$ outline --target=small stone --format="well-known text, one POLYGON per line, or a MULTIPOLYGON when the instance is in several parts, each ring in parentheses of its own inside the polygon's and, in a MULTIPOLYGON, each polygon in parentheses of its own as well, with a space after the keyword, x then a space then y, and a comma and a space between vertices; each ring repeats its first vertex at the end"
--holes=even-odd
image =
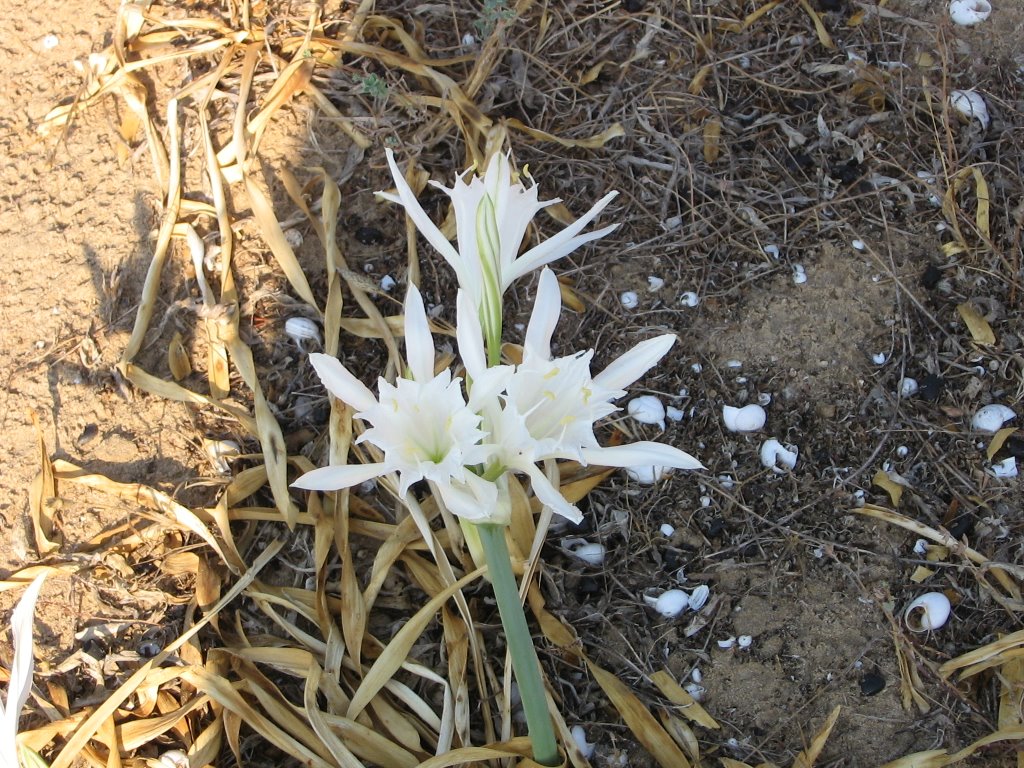
POLYGON ((860 681, 860 689, 862 694, 866 696, 872 696, 878 694, 885 688, 886 682, 885 678, 877 672, 871 672, 864 675, 860 681))

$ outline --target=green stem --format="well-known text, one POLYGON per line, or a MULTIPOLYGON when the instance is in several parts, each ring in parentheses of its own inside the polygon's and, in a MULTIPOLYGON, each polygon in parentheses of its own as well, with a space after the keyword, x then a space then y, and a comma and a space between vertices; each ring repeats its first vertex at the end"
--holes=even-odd
POLYGON ((506 637, 514 674, 518 685, 535 761, 544 766, 556 766, 561 763, 551 719, 548 713, 546 696, 537 655, 527 623, 511 565, 511 559, 505 538, 505 527, 493 524, 479 524, 478 529, 506 637))

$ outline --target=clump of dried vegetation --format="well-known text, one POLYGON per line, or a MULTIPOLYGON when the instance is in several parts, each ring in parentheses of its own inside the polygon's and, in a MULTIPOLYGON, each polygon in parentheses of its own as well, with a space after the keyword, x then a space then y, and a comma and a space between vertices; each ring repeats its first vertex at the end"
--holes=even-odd
MULTIPOLYGON (((409 226, 397 237, 392 212, 374 207, 369 193, 388 186, 382 148, 393 146, 439 221, 447 217, 425 180, 446 180, 505 144, 562 203, 547 210, 559 222, 580 214, 572 205, 618 188, 620 229, 589 258, 560 266, 581 336, 609 355, 634 332, 681 323, 675 300, 630 317, 618 306, 619 285, 662 269, 665 296, 696 290, 711 325, 750 290, 857 238, 896 298, 885 373, 849 373, 861 411, 844 420, 793 405, 787 434, 803 442, 801 470, 782 493, 770 473, 738 463, 717 421, 717 399, 736 394, 725 365, 706 354, 701 374, 682 361, 652 388, 674 394, 686 382, 696 414, 682 439, 710 467, 700 491, 682 478, 630 501, 639 520, 667 501, 688 509, 695 541, 684 554, 706 566, 754 552, 764 561, 804 544, 839 566, 873 556, 868 542, 902 531, 928 541, 927 554, 890 557, 889 587, 859 593, 888 618, 902 702, 912 712, 943 711, 955 725, 929 749, 894 759, 890 768, 952 765, 973 755, 1013 762, 1012 743, 1024 739, 1019 484, 994 480, 984 462, 1020 454, 1021 438, 1011 427, 985 439, 986 456, 978 452, 968 421, 980 401, 1018 402, 1024 393, 1019 297, 1023 215, 1020 64, 982 69, 962 56, 949 22, 919 23, 886 3, 745 2, 393 3, 126 2, 114 22, 111 45, 89 58, 82 91, 41 126, 54 142, 85 109, 114 105, 125 156, 144 146, 162 197, 152 259, 117 375, 149 396, 189 404, 201 442, 223 468, 206 503, 186 505, 156 485, 119 483, 41 451, 31 510, 40 562, 8 577, 8 589, 46 570, 75 573, 86 561, 57 547, 52 499, 69 483, 133 501, 138 515, 82 546, 77 554, 115 552, 125 567, 184 606, 175 634, 135 660, 113 665, 82 650, 48 677, 21 738, 57 768, 153 764, 167 749, 187 750, 191 765, 442 766, 526 760, 504 650, 486 584, 440 523, 426 541, 385 487, 328 495, 292 493, 288 482, 316 465, 362 459, 349 412, 328 406, 303 355, 312 344, 370 374, 400 369, 398 304, 378 283, 383 274, 418 283, 437 304, 452 307, 453 287, 409 226), (949 594, 964 619, 943 643, 907 633, 897 606, 921 582, 949 594), (952 111, 949 93, 972 77, 994 116, 987 128, 952 111), (283 333, 286 318, 312 319, 322 336, 295 342, 283 333), (104 683, 80 697, 61 683, 87 668, 104 683), (911 470, 882 466, 895 440, 910 445, 911 470), (733 532, 709 531, 699 497, 705 493, 733 532), (925 396, 898 396, 900 379, 913 374, 930 387, 925 396), (851 539, 849 513, 883 524, 851 539), (172 323, 157 321, 171 294, 185 298, 172 323)), ((623 664, 549 605, 567 603, 578 577, 527 567, 522 590, 535 624, 568 764, 587 765, 568 728, 579 722, 612 722, 630 765, 869 765, 873 758, 828 753, 829 739, 845 726, 840 710, 746 752, 736 731, 694 700, 665 659, 623 664)), ((593 493, 595 518, 628 489, 601 471, 565 466, 562 490, 575 500, 593 493)), ((534 551, 537 511, 524 502, 512 535, 521 556, 534 551)), ((724 606, 712 599, 687 639, 713 646, 700 632, 724 606)), ((634 564, 651 558, 652 540, 636 538, 625 545, 634 564)), ((669 566, 660 555, 649 569, 625 567, 639 581, 669 566)), ((693 360, 706 353, 693 338, 685 346, 693 360)), ((647 617, 623 635, 654 631, 647 617)), ((605 437, 637 428, 617 421, 605 437)))

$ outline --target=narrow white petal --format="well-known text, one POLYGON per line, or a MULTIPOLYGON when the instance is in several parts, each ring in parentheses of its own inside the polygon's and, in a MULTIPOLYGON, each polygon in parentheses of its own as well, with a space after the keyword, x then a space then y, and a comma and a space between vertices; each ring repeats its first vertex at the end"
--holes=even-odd
POLYGON ((694 457, 675 447, 660 443, 648 441, 643 441, 632 444, 612 447, 584 448, 580 451, 587 464, 614 467, 624 467, 644 465, 654 465, 689 470, 704 469, 703 465, 694 457))
POLYGON ((336 465, 315 469, 303 475, 292 483, 292 487, 306 490, 321 491, 334 491, 352 487, 368 480, 373 479, 391 470, 387 463, 371 463, 367 464, 336 465))
POLYGON ((502 512, 497 508, 497 492, 494 485, 471 473, 466 473, 467 482, 463 484, 451 483, 437 483, 433 485, 440 494, 445 504, 454 515, 471 522, 503 522, 495 517, 502 512))
POLYGON ((507 276, 503 274, 503 287, 507 287, 517 278, 539 267, 549 263, 570 253, 581 245, 605 236, 617 228, 618 223, 584 235, 578 235, 616 196, 618 192, 610 192, 593 206, 584 216, 552 237, 529 250, 513 263, 507 276))
POLYGON ((378 196, 394 202, 398 202, 403 206, 415 225, 428 241, 454 268, 458 269, 460 258, 458 252, 429 217, 420 205, 416 197, 396 163, 392 150, 385 149, 387 158, 397 190, 397 197, 389 193, 377 192, 378 196))
POLYGON ((322 382, 331 394, 359 411, 366 411, 377 404, 377 399, 369 389, 352 374, 334 357, 321 353, 311 353, 309 358, 322 382))
POLYGON ((535 299, 534 308, 529 321, 524 342, 524 347, 528 354, 536 355, 545 361, 551 359, 550 344, 553 333, 558 321, 561 307, 561 297, 557 279, 552 270, 545 268, 541 274, 535 299))
POLYGON ((595 385, 611 390, 623 390, 642 376, 662 359, 675 343, 676 337, 673 333, 664 335, 641 342, 615 360, 594 378, 595 385))
POLYGON ((457 341, 460 355, 470 378, 474 381, 480 377, 487 368, 486 356, 482 329, 477 308, 473 304, 469 296, 465 290, 459 289, 457 295, 457 341))
POLYGON ((421 382, 426 382, 433 378, 435 354, 432 337, 421 295, 416 286, 410 284, 404 310, 404 317, 406 358, 414 380, 421 382))
POLYGON ((17 734, 21 711, 30 694, 34 667, 34 650, 33 635, 35 606, 46 574, 44 573, 36 577, 30 584, 21 598, 12 615, 11 626, 14 649, 14 658, 11 666, 6 705, 3 711, 3 731, 0 737, 4 742, 3 752, 13 751, 15 757, 14 765, 18 764, 16 757, 17 749, 12 739, 17 734), (6 743, 8 738, 12 740, 11 744, 6 743))
POLYGON ((556 513, 575 523, 581 522, 583 518, 582 514, 578 508, 568 502, 561 493, 559 489, 555 488, 539 468, 532 464, 517 468, 526 472, 530 478, 533 491, 542 504, 549 507, 556 513))

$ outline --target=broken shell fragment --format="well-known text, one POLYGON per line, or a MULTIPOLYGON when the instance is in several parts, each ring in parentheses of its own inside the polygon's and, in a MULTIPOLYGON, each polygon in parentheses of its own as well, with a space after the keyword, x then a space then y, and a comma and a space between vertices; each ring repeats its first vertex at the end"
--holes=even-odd
POLYGON ((994 433, 1000 429, 1004 423, 1016 417, 1015 412, 1005 405, 999 404, 990 404, 979 409, 974 415, 972 419, 972 428, 977 431, 990 433, 994 433))
POLYGON ((653 465, 647 465, 643 466, 626 467, 627 476, 634 481, 642 485, 653 485, 664 477, 667 473, 666 468, 661 466, 653 465))
POLYGON ((994 477, 1007 479, 1017 477, 1018 471, 1015 456, 1010 456, 1002 461, 993 463, 991 467, 991 473, 994 477))
POLYGON ((807 275, 804 266, 800 264, 794 264, 792 268, 793 272, 792 278, 794 284, 799 285, 803 284, 807 282, 807 275))
POLYGON ((682 590, 676 589, 672 589, 664 592, 656 598, 649 596, 644 596, 644 601, 661 615, 666 618, 675 618, 685 611, 689 605, 689 596, 682 590))
POLYGON ((974 25, 986 20, 992 12, 992 5, 986 0, 951 0, 949 7, 949 14, 952 21, 958 25, 967 26, 974 25))
POLYGON ((680 297, 680 303, 685 306, 693 308, 699 305, 700 301, 699 295, 695 292, 691 291, 686 291, 680 297))
POLYGON ((631 399, 627 406, 627 411, 631 417, 643 424, 658 424, 664 431, 666 413, 665 408, 660 399, 652 395, 645 395, 631 399))
POLYGON ((667 523, 663 523, 659 529, 660 533, 667 538, 672 537, 675 532, 675 528, 671 525, 667 523))
POLYGON ((710 593, 710 588, 706 585, 700 585, 693 590, 689 596, 689 606, 692 611, 699 611, 707 603, 710 593))
POLYGON ((920 596, 910 603, 904 612, 904 620, 909 630, 913 632, 924 632, 939 629, 947 622, 951 608, 950 600, 941 592, 931 592, 920 596))
POLYGON ((659 290, 663 287, 665 282, 663 278, 652 275, 647 277, 648 285, 648 290, 651 292, 655 292, 659 290))
POLYGON ((623 307, 627 309, 634 309, 640 304, 636 292, 628 291, 621 294, 620 301, 623 307))
POLYGON ((160 755, 157 762, 163 768, 190 768, 190 761, 188 755, 184 752, 180 750, 169 750, 160 755))
POLYGON ((748 635, 740 635, 737 639, 737 644, 739 648, 744 649, 748 648, 752 645, 753 641, 752 636, 748 635))
POLYGON ((589 565, 598 566, 603 564, 605 556, 605 548, 602 544, 589 542, 582 538, 574 537, 561 540, 561 547, 566 551, 589 565))
POLYGON ((596 747, 594 743, 587 741, 585 730, 580 725, 576 725, 571 728, 571 734, 580 752, 585 759, 589 760, 594 754, 596 747))
POLYGON ((760 454, 761 462, 763 466, 772 470, 777 473, 782 474, 795 468, 798 457, 798 449, 794 446, 784 446, 777 440, 773 438, 764 442, 761 447, 760 454))
POLYGON ((749 404, 741 408, 725 405, 723 409, 723 422, 727 429, 733 432, 753 432, 762 428, 766 420, 766 413, 760 405, 754 404, 749 404))
POLYGON ((706 693, 706 689, 696 681, 685 684, 684 689, 696 702, 702 702, 706 693))
POLYGON ((203 443, 206 454, 217 471, 221 474, 229 474, 231 470, 229 460, 238 456, 241 451, 239 444, 231 440, 208 440, 204 439, 203 443))
POLYGON ((954 90, 949 94, 949 105, 961 115, 969 120, 977 120, 981 125, 982 129, 987 129, 990 123, 989 112, 985 100, 976 90, 954 90))
POLYGON ((727 650, 733 648, 736 642, 736 638, 731 636, 725 639, 719 640, 717 642, 718 647, 724 650, 727 650))
POLYGON ((304 317, 292 317, 287 320, 285 324, 285 333, 301 348, 304 342, 313 342, 318 346, 322 343, 318 327, 315 321, 304 317))

